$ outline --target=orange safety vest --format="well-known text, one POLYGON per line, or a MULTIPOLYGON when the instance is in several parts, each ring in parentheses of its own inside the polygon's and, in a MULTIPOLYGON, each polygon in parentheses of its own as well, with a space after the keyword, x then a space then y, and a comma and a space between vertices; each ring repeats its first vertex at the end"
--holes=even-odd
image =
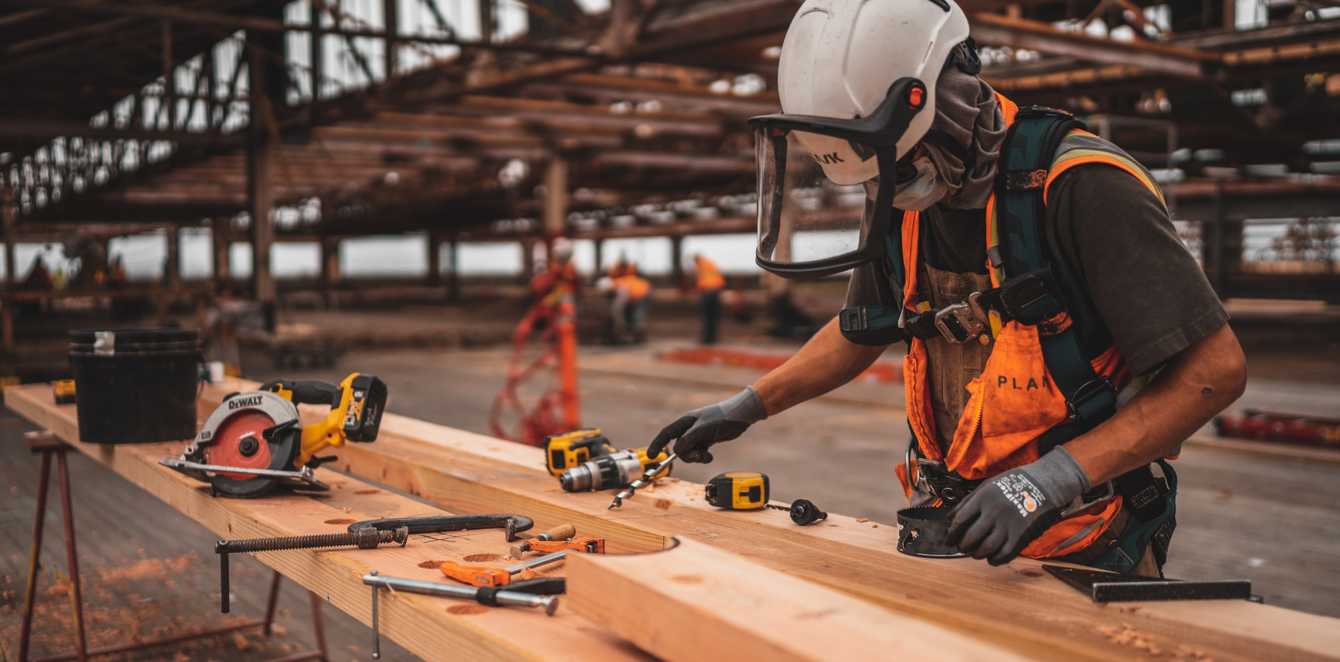
POLYGON ((698 291, 705 292, 719 290, 725 288, 725 281, 716 264, 709 259, 701 256, 696 262, 696 287, 698 291))
MULTIPOLYGON (((947 469, 968 480, 986 479, 1039 458, 1038 437, 1067 420, 1069 413, 1065 396, 1055 386, 1045 362, 1039 334, 1068 329, 1073 322, 1066 311, 1040 325, 1028 326, 1015 321, 1003 323, 993 310, 990 322, 994 345, 981 374, 966 385, 970 397, 945 452, 939 446, 929 387, 925 341, 911 337, 903 369, 907 416, 922 457, 944 462, 947 469)), ((1122 507, 1122 498, 1117 496, 1057 522, 1023 550, 1022 555, 1034 558, 1062 557, 1087 548, 1109 528, 1122 507)), ((1118 168, 1136 177, 1162 200, 1162 195, 1151 176, 1129 156, 1087 131, 1075 129, 1065 137, 1056 153, 1043 188, 1043 198, 1056 177, 1077 166, 1101 164, 1118 168)), ((902 226, 903 301, 911 312, 929 310, 929 305, 919 296, 916 282, 919 269, 919 213, 904 212, 902 226)), ((1131 378, 1116 347, 1110 347, 1089 360, 1096 375, 1107 379, 1119 392, 1131 378)), ((998 254, 999 241, 995 197, 993 192, 986 206, 986 242, 989 254, 998 254)), ((997 94, 1007 125, 1013 124, 1019 108, 1005 97, 997 94)), ((987 262, 993 288, 1005 281, 1004 265, 987 262)), ((912 478, 903 464, 897 471, 908 497, 912 495, 912 478)))
POLYGON ((639 301, 645 299, 649 294, 651 290, 651 283, 647 280, 639 276, 635 273, 628 273, 615 279, 615 283, 617 288, 624 291, 631 301, 639 301))

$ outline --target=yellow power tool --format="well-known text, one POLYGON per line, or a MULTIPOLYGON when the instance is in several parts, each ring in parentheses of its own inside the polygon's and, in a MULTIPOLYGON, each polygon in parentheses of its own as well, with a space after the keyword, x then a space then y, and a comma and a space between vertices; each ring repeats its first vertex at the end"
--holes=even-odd
POLYGON ((555 477, 560 476, 564 471, 587 462, 594 458, 613 453, 615 449, 600 428, 591 428, 572 431, 560 434, 551 435, 545 438, 546 460, 548 471, 555 477))
POLYGON ((229 394, 210 416, 181 457, 163 459, 161 463, 210 484, 216 495, 259 498, 283 487, 304 491, 326 491, 329 487, 314 478, 315 468, 336 458, 316 456, 323 449, 341 446, 347 441, 368 443, 376 440, 389 391, 384 382, 375 376, 352 373, 338 385, 315 381, 276 381, 265 384, 258 391, 229 394), (302 426, 297 409, 298 404, 330 406, 330 411, 321 421, 302 426))

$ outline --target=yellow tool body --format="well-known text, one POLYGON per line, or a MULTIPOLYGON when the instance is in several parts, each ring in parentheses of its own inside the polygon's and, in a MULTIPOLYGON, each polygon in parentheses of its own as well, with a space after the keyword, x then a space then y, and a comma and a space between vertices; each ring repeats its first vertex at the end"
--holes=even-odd
POLYGON ((710 505, 727 510, 761 510, 768 506, 770 488, 768 475, 757 472, 727 472, 712 478, 706 485, 705 496, 710 505))
POLYGON ((306 466, 317 453, 327 448, 343 446, 347 440, 371 441, 376 438, 385 403, 387 389, 379 379, 354 372, 349 375, 337 386, 322 382, 282 381, 266 384, 266 389, 296 404, 330 405, 331 409, 319 422, 303 424, 299 452, 295 460, 295 466, 306 466))
POLYGON ((52 382, 53 396, 55 404, 70 404, 76 402, 76 382, 72 379, 65 379, 52 382))
POLYGON ((591 428, 571 431, 546 437, 545 441, 547 469, 555 478, 568 469, 585 463, 594 458, 613 453, 615 449, 600 428, 591 428))
MULTIPOLYGON (((647 448, 633 449, 644 470, 658 463, 664 462, 669 456, 668 451, 662 451, 659 455, 654 458, 649 457, 647 453, 647 448)), ((657 479, 667 476, 671 473, 673 464, 667 464, 653 477, 657 479)))

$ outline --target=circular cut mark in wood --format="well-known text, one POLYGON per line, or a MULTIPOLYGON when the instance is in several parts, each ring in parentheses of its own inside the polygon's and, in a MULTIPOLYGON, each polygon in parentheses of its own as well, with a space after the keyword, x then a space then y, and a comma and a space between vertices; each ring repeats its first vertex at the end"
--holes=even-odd
POLYGON ((325 520, 325 524, 336 525, 346 525, 354 522, 353 518, 339 518, 335 519, 325 520))
POLYGON ((461 605, 456 605, 446 608, 447 612, 454 615, 475 615, 485 613, 490 609, 484 605, 470 604, 463 604, 461 605))
POLYGON ((703 578, 698 575, 673 575, 670 579, 676 583, 687 584, 698 584, 703 582, 703 578))
POLYGON ((478 554, 473 554, 463 557, 463 560, 469 562, 488 562, 500 560, 502 558, 500 554, 483 553, 478 554))

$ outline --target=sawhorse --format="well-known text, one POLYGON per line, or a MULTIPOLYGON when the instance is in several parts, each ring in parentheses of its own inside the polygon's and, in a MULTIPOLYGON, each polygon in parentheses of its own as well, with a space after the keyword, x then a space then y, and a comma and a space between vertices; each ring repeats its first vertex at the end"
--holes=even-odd
MULTIPOLYGON (((265 636, 271 636, 282 574, 276 571, 271 580, 265 618, 158 640, 109 646, 91 650, 87 648, 67 457, 72 448, 49 432, 30 432, 25 434, 25 441, 32 452, 41 455, 41 468, 36 503, 32 546, 29 562, 19 646, 18 662, 28 662, 29 647, 43 539, 46 502, 53 456, 57 467, 57 484, 62 510, 68 572, 71 586, 69 591, 76 632, 76 648, 74 652, 40 659, 35 662, 53 662, 67 660, 83 661, 89 658, 169 645, 259 627, 265 636)), ((303 660, 329 660, 321 611, 321 599, 309 592, 317 649, 283 657, 271 662, 297 662, 303 660)))

